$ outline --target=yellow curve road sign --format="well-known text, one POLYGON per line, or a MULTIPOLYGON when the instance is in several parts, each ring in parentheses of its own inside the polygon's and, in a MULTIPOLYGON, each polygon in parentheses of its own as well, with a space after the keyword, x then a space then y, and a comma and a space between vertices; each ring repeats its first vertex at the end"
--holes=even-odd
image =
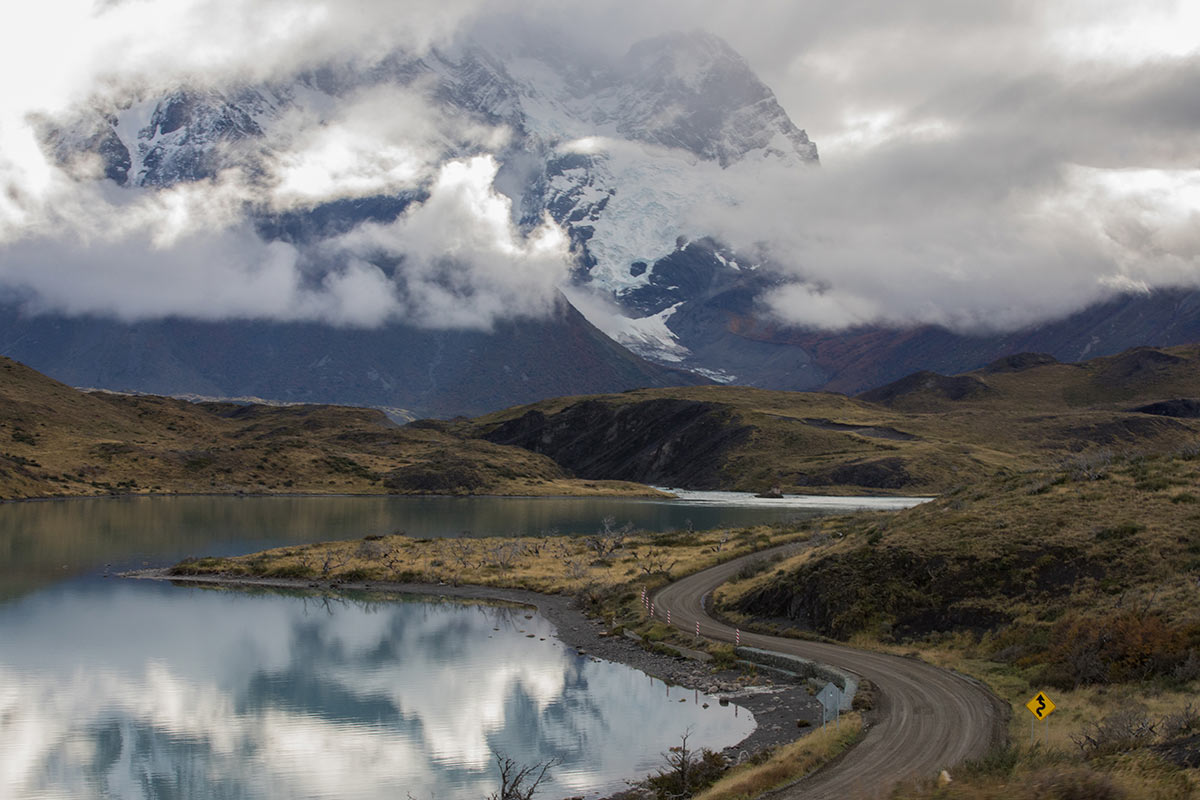
POLYGON ((1047 717, 1055 710, 1056 706, 1044 692, 1040 692, 1025 705, 1039 722, 1047 717))

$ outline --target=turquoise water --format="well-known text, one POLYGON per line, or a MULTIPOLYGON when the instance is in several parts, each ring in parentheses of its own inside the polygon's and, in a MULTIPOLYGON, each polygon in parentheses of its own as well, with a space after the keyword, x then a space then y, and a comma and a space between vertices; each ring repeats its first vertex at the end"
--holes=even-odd
POLYGON ((738 742, 754 728, 748 713, 695 693, 671 688, 631 668, 578 655, 558 642, 548 621, 521 608, 445 601, 190 588, 110 577, 123 568, 168 565, 187 555, 239 554, 281 545, 403 531, 416 537, 594 532, 606 517, 652 531, 740 526, 829 513, 829 508, 800 508, 707 495, 692 502, 541 498, 250 498, 204 497, 92 499, 0 505, 0 798, 54 798, 317 798, 482 799, 497 790, 495 752, 527 764, 556 761, 539 798, 607 795, 662 764, 661 755, 690 730, 689 746, 719 748, 738 742))

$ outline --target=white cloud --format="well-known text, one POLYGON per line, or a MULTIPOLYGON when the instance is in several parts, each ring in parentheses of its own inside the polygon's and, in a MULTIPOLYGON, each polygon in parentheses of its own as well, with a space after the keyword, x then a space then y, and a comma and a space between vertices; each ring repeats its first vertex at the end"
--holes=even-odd
POLYGON ((332 243, 331 247, 352 252, 365 259, 401 259, 403 319, 422 326, 444 328, 488 328, 498 319, 542 315, 553 306, 559 286, 566 280, 569 261, 567 237, 549 218, 527 235, 517 230, 512 221, 511 201, 492 187, 499 164, 488 155, 446 163, 431 188, 428 200, 388 225, 367 223, 332 243))
MULTIPOLYGON (((983 6, 946 0, 907 3, 761 0, 748 7, 715 1, 593 4, 536 2, 333 0, 49 0, 5 10, 0 39, 0 281, 35 295, 43 307, 81 314, 297 317, 369 326, 397 318, 440 327, 486 327, 498 319, 544 312, 568 272, 565 240, 550 224, 526 234, 512 228, 510 204, 494 190, 495 163, 465 155, 499 152, 508 131, 444 114, 420 86, 374 86, 323 103, 299 99, 267 133, 270 156, 256 175, 231 170, 216 179, 159 191, 134 191, 78 180, 44 156, 35 123, 86 102, 105 104, 148 98, 185 84, 214 89, 267 82, 332 62, 363 73, 399 47, 415 55, 462 35, 552 42, 585 60, 618 57, 632 41, 679 27, 704 27, 724 36, 746 57, 821 148, 823 167, 789 174, 710 169, 714 185, 680 224, 681 235, 715 234, 752 252, 764 247, 794 284, 764 298, 780 317, 806 325, 941 323, 965 328, 1012 327, 1067 313, 1124 287, 1198 286, 1195 165, 1200 162, 1195 86, 1200 74, 1193 5, 1183 2, 997 2, 983 6), (393 224, 364 226, 314 254, 257 239, 246 220, 248 207, 282 211, 402 190, 428 197, 393 224)), ((618 254, 641 243, 605 240, 602 220, 594 245, 618 254)), ((621 147, 586 134, 573 146, 582 153, 621 147)), ((666 197, 673 182, 653 187, 666 197)))
POLYGON ((444 111, 432 105, 422 88, 381 84, 366 87, 341 98, 326 112, 297 104, 271 125, 268 134, 270 157, 270 204, 280 210, 314 205, 330 200, 381 195, 418 188, 435 173, 448 154, 464 143, 491 153, 503 147, 509 132, 501 127, 490 127, 468 120, 449 118, 444 111))

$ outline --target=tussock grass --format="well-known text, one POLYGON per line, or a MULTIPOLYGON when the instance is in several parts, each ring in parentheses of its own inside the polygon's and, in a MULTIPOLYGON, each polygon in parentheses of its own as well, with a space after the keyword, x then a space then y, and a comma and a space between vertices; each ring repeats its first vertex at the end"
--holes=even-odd
POLYGON ((749 763, 734 767, 714 785, 696 796, 696 800, 751 800, 770 790, 792 783, 831 761, 856 742, 862 735, 862 719, 857 712, 843 714, 837 729, 831 723, 823 730, 819 729, 792 743, 776 748, 760 763, 749 763))
MULTIPOLYGON (((551 594, 585 594, 605 603, 611 616, 624 613, 636 620, 641 614, 640 588, 653 589, 671 579, 765 547, 803 539, 809 533, 784 527, 759 526, 725 531, 656 533, 612 531, 591 536, 501 537, 442 539, 414 539, 403 535, 375 536, 364 539, 279 548, 241 557, 188 560, 174 567, 175 574, 277 577, 334 582, 411 582, 466 584, 526 589, 551 594)), ((653 631, 659 640, 675 634, 664 626, 653 631)))

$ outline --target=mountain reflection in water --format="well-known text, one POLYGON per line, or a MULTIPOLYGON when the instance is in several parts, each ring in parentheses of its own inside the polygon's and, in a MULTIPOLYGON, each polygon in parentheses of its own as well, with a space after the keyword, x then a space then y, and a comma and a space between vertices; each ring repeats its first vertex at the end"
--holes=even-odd
POLYGON ((690 744, 717 748, 736 742, 754 727, 749 714, 682 692, 626 667, 578 656, 555 640, 549 622, 521 608, 421 600, 382 602, 179 588, 150 582, 72 581, 0 607, 0 795, 7 797, 266 798, 482 798, 496 789, 493 750, 527 763, 553 758, 561 760, 539 796, 550 798, 617 790, 625 778, 650 771, 685 730, 692 729, 690 744))

